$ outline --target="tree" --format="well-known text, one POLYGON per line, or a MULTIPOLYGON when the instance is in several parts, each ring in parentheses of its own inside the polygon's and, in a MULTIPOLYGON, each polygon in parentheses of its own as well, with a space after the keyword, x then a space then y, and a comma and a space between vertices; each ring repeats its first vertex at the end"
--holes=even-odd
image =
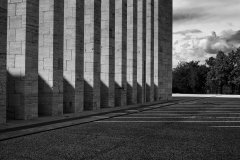
POLYGON ((238 90, 239 95, 240 93, 240 48, 239 48, 235 51, 231 51, 233 52, 229 53, 229 60, 231 64, 231 69, 229 79, 229 83, 232 87, 232 94, 236 87, 238 90))
POLYGON ((205 93, 206 89, 205 85, 206 83, 206 77, 208 70, 208 68, 204 65, 199 65, 199 61, 192 61, 190 62, 181 62, 173 71, 173 92, 178 93, 205 93))
POLYGON ((240 94, 240 47, 238 49, 227 54, 226 54, 221 51, 217 52, 216 58, 212 57, 206 60, 206 65, 199 65, 198 61, 185 62, 181 62, 173 71, 173 92, 182 93, 204 93, 209 92, 214 93, 218 93, 222 94, 224 89, 224 93, 232 93, 232 94, 236 93, 240 94))
POLYGON ((216 87, 218 88, 218 93, 222 94, 223 92, 223 86, 228 84, 228 80, 230 75, 230 68, 231 68, 229 64, 230 64, 228 56, 226 55, 221 51, 219 51, 216 57, 216 58, 211 57, 205 62, 209 65, 210 69, 210 70, 207 75, 207 85, 212 89, 216 87))

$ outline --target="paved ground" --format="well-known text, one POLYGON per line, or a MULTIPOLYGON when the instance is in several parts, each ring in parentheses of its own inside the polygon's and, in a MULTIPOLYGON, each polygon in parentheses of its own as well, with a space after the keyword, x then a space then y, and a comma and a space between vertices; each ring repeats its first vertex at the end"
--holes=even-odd
POLYGON ((102 120, 87 124, 70 127, 5 141, 0 142, 0 159, 45 159, 49 160, 64 159, 98 159, 102 160, 111 159, 121 159, 134 160, 141 159, 146 160, 150 159, 163 160, 230 160, 240 160, 240 99, 226 98, 208 98, 196 101, 181 103, 176 105, 135 113, 138 111, 132 110, 133 114, 102 120))

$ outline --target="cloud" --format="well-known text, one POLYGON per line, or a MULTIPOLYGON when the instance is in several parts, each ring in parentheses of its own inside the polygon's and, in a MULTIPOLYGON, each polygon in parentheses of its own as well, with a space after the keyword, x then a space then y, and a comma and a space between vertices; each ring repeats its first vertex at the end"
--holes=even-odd
POLYGON ((223 31, 221 35, 222 36, 216 36, 218 35, 214 32, 212 32, 212 35, 202 39, 199 42, 199 48, 203 48, 206 53, 215 54, 219 52, 217 51, 222 51, 226 53, 230 52, 230 51, 234 50, 239 47, 240 41, 240 31, 235 31, 230 30, 226 31, 223 31))
POLYGON ((193 60, 198 61, 202 64, 204 64, 206 59, 212 56, 215 56, 219 51, 223 51, 224 53, 228 53, 234 50, 240 46, 240 29, 239 31, 229 30, 225 30, 221 32, 219 36, 214 32, 213 31, 211 35, 207 36, 197 37, 200 36, 188 35, 182 36, 181 39, 176 40, 173 47, 173 67, 176 67, 177 64, 182 61, 186 61, 187 62, 193 60))
POLYGON ((195 61, 199 61, 201 65, 202 64, 205 64, 205 60, 212 56, 211 55, 206 53, 203 49, 194 47, 193 43, 189 41, 184 44, 180 46, 182 47, 181 49, 177 49, 173 50, 173 68, 174 68, 179 64, 177 63, 184 62, 188 62, 193 60, 195 61))
POLYGON ((221 50, 226 53, 230 52, 240 46, 240 21, 238 20, 240 15, 240 11, 239 9, 240 5, 239 0, 230 0, 226 1, 222 0, 201 0, 201 2, 197 2, 196 0, 173 0, 173 32, 174 30, 173 39, 173 58, 173 62, 175 66, 179 61, 188 61, 192 60, 201 61, 201 63, 205 63, 205 59, 210 56, 215 56, 218 51, 221 50), (203 33, 191 33, 190 31, 194 29, 198 29, 203 33), (207 34, 213 30, 218 34, 207 34))
POLYGON ((181 34, 179 35, 193 34, 202 33, 202 31, 198 29, 192 29, 188 30, 185 30, 172 33, 175 34, 181 34))
POLYGON ((185 37, 180 40, 177 41, 179 42, 175 44, 173 48, 173 67, 175 68, 179 62, 186 62, 194 60, 196 61, 200 61, 200 64, 204 64, 206 59, 209 57, 210 57, 209 54, 206 53, 203 48, 200 48, 199 45, 200 39, 187 35, 186 37, 192 37, 186 40, 185 37))

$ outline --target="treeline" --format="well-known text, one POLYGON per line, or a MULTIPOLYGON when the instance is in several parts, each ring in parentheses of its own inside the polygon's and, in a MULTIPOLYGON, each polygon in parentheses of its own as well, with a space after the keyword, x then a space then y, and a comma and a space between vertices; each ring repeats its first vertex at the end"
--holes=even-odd
POLYGON ((206 60, 206 65, 200 65, 198 61, 185 62, 181 62, 173 71, 173 93, 206 93, 229 94, 240 94, 240 48, 227 54, 226 54, 221 51, 219 51, 215 58, 211 57, 206 60))

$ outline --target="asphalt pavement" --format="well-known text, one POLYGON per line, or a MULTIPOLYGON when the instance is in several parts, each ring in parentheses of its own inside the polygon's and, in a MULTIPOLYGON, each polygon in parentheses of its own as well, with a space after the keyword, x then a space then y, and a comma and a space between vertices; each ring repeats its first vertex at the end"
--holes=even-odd
POLYGON ((240 98, 219 98, 209 97, 198 100, 185 102, 172 105, 168 105, 164 107, 150 106, 144 109, 128 110, 121 113, 108 114, 94 117, 92 122, 72 126, 40 133, 7 140, 0 142, 0 160, 15 159, 19 160, 24 159, 45 159, 49 160, 66 159, 74 159, 79 160, 83 159, 110 160, 114 159, 119 160, 136 160, 140 159, 147 160, 240 160, 240 98))

